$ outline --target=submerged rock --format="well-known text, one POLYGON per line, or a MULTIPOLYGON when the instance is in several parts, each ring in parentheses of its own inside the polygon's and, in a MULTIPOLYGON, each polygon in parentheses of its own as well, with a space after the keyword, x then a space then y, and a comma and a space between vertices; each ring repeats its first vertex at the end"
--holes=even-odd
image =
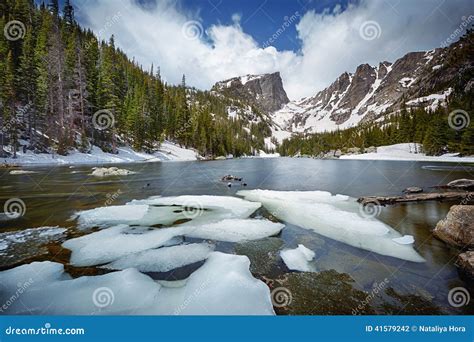
POLYGON ((446 218, 438 222, 433 232, 435 236, 449 244, 454 246, 466 248, 474 248, 474 205, 456 205, 451 207, 449 212, 446 218))
POLYGON ((66 229, 57 227, 40 227, 38 228, 31 228, 12 232, 0 233, 0 267, 3 267, 16 264, 30 258, 45 255, 49 252, 45 246, 49 242, 61 240, 66 236, 66 229))
POLYGON ((392 300, 391 302, 385 302, 382 306, 386 314, 393 315, 430 315, 441 314, 440 308, 435 305, 432 301, 432 298, 424 294, 401 294, 396 291, 392 288, 388 288, 385 292, 392 300))
POLYGON ((234 253, 241 255, 246 255, 250 260, 250 270, 253 274, 266 275, 280 273, 278 261, 279 257, 278 253, 283 244, 283 240, 275 237, 266 238, 254 241, 248 241, 237 243, 234 248, 234 253))
POLYGON ((311 273, 307 272, 299 273, 288 273, 278 279, 266 280, 272 290, 272 298, 275 307, 275 311, 279 314, 302 315, 349 315, 353 314, 353 310, 363 303, 367 303, 360 307, 359 314, 372 314, 375 312, 367 301, 368 293, 357 289, 353 287, 354 281, 348 274, 339 273, 334 270, 331 270, 318 273, 311 273))

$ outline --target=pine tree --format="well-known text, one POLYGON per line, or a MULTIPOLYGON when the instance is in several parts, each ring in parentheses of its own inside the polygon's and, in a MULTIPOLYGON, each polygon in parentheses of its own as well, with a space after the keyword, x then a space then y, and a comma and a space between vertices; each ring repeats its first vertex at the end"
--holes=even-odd
POLYGON ((74 17, 74 7, 71 5, 70 0, 65 0, 65 3, 63 9, 63 14, 64 20, 66 24, 71 26, 74 25, 75 22, 74 17))

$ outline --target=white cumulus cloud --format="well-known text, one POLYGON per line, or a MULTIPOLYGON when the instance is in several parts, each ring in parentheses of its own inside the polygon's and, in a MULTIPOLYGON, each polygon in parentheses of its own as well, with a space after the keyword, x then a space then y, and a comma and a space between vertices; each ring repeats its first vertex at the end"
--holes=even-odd
MULTIPOLYGON (((132 0, 86 0, 77 2, 79 21, 105 39, 114 34, 118 46, 146 68, 153 64, 161 67, 162 76, 170 83, 180 83, 182 74, 186 74, 188 84, 208 90, 215 82, 235 76, 280 71, 289 97, 295 99, 312 95, 327 86, 345 71, 353 72, 360 63, 376 64, 383 60, 393 61, 408 52, 436 48, 458 28, 464 18, 474 14, 472 0, 422 0, 418 1, 402 0, 371 1, 361 0, 342 11, 340 6, 320 13, 313 11, 301 12, 301 18, 295 24, 301 47, 299 51, 279 51, 272 46, 264 48, 250 35, 243 30, 240 22, 246 18, 237 12, 230 18, 233 24, 225 25, 221 24, 204 27, 198 13, 191 13, 174 1, 158 0, 156 5, 143 7, 132 0), (369 28, 376 30, 375 35, 365 40, 360 28, 366 22, 378 24, 369 28)), ((262 25, 269 25, 268 18, 262 15, 262 25)), ((282 24, 276 23, 275 31, 282 24)), ((375 32, 365 31, 369 35, 375 32)))

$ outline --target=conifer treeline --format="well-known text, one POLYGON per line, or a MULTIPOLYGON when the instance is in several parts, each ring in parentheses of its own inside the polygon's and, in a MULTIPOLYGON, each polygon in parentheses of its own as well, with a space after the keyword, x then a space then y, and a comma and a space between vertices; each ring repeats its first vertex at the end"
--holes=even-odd
MULTIPOLYGON (((474 155, 474 120, 472 116, 474 105, 474 86, 472 82, 474 75, 472 65, 474 53, 474 29, 468 29, 466 34, 462 36, 454 48, 450 48, 447 52, 445 63, 442 67, 449 72, 457 72, 455 80, 447 82, 442 79, 438 83, 437 88, 428 90, 428 94, 443 91, 450 87, 454 90, 447 100, 447 107, 439 107, 435 110, 427 109, 422 107, 408 108, 402 106, 397 114, 384 113, 377 122, 367 122, 356 127, 344 130, 314 134, 303 134, 284 141, 278 149, 281 155, 292 156, 298 154, 316 156, 326 154, 331 151, 340 150, 345 153, 351 148, 358 148, 363 152, 367 147, 416 142, 423 145, 423 150, 413 152, 423 152, 429 155, 439 155, 447 152, 458 153, 463 156, 474 155)), ((404 98, 401 103, 406 103, 404 98)))
POLYGON ((250 132, 241 127, 245 124, 238 119, 228 119, 227 106, 236 104, 210 93, 186 87, 185 75, 180 86, 171 86, 162 81, 159 68, 145 71, 116 47, 113 35, 108 42, 98 41, 92 31, 82 29, 74 19, 74 9, 69 0, 65 2, 64 8, 60 10, 58 0, 36 7, 33 0, 2 0, 0 4, 0 28, 11 29, 12 38, 2 34, 0 38, 0 107, 1 123, 0 154, 6 155, 7 145, 14 156, 19 147, 37 152, 53 152, 65 155, 74 147, 86 153, 95 144, 107 152, 115 152, 118 145, 128 143, 138 150, 152 151, 166 138, 187 147, 195 147, 202 155, 252 154, 256 148, 263 148, 263 137, 256 125, 250 132), (20 26, 10 27, 14 22, 21 22, 20 26))
POLYGON ((461 100, 453 98, 446 109, 441 107, 432 112, 421 108, 408 109, 402 108, 400 113, 387 117, 383 122, 362 125, 344 130, 306 135, 295 136, 290 139, 284 140, 278 150, 282 155, 291 156, 298 154, 316 156, 325 154, 331 151, 340 150, 345 153, 351 148, 359 148, 361 152, 372 146, 379 146, 403 143, 418 143, 423 145, 423 151, 412 150, 416 153, 424 152, 428 155, 440 155, 448 152, 459 153, 463 156, 469 156, 474 155, 474 125, 469 120, 469 112, 472 112, 472 96, 464 96, 461 100), (466 108, 467 111, 455 112, 460 108, 466 108))

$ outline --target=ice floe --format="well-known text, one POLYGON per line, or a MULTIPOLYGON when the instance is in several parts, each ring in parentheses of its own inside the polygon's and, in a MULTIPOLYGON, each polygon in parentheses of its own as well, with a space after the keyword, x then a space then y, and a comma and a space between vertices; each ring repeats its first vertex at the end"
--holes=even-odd
POLYGON ((181 226, 177 227, 153 229, 145 227, 132 227, 125 225, 119 225, 64 242, 62 246, 72 251, 70 263, 76 266, 93 266, 111 262, 131 254, 165 246, 172 239, 181 236, 229 242, 236 242, 248 240, 255 240, 278 234, 284 228, 283 224, 270 222, 266 220, 246 219, 228 219, 214 223, 192 226, 181 226))
POLYGON ((280 256, 288 268, 288 269, 293 270, 307 272, 313 271, 316 269, 309 263, 315 258, 315 253, 300 243, 297 248, 293 249, 287 249, 280 252, 280 256))
POLYGON ((119 270, 123 270, 129 268, 135 268, 143 272, 165 272, 184 266, 198 262, 206 259, 210 253, 214 250, 214 246, 207 243, 196 243, 192 244, 181 245, 148 250, 134 254, 126 256, 102 267, 105 268, 119 270))
POLYGON ((167 226, 179 221, 183 222, 192 221, 187 224, 192 224, 213 222, 229 218, 247 218, 262 205, 258 203, 246 201, 239 198, 223 196, 186 196, 164 197, 155 196, 148 199, 131 201, 125 205, 102 207, 79 212, 76 214, 78 218, 79 227, 86 228, 97 226, 101 227, 122 224, 149 226, 162 225, 167 226))
POLYGON ((98 276, 88 276, 72 279, 64 270, 63 265, 51 262, 37 262, 0 272, 0 302, 9 304, 4 312, 7 314, 79 315, 102 314, 151 315, 274 315, 269 288, 262 282, 254 278, 249 271, 249 259, 244 256, 229 255, 213 251, 203 266, 196 271, 185 281, 165 283, 157 282, 133 268, 98 276), (21 286, 21 300, 15 300, 21 286))
POLYGON ((314 231, 319 234, 355 247, 388 256, 415 262, 422 262, 426 261, 414 249, 412 244, 399 244, 392 239, 402 237, 399 233, 376 218, 360 215, 360 209, 355 199, 342 195, 333 195, 329 192, 317 191, 308 191, 304 192, 294 191, 248 190, 244 190, 236 193, 248 200, 260 202, 275 216, 282 220, 314 231))
POLYGON ((13 170, 8 173, 11 175, 16 175, 33 174, 37 173, 39 172, 28 170, 13 170))
POLYGON ((256 240, 271 236, 277 235, 284 227, 284 225, 280 223, 275 223, 267 220, 247 219, 226 219, 221 221, 209 224, 205 224, 197 226, 192 226, 185 228, 184 236, 205 239, 210 239, 219 241, 234 242, 239 242, 249 240, 256 240))
POLYGON ((90 266, 108 263, 127 255, 162 246, 171 239, 182 234, 182 228, 146 229, 135 229, 126 225, 119 225, 77 238, 68 240, 63 243, 63 247, 70 249, 72 252, 70 263, 76 266, 90 266))

